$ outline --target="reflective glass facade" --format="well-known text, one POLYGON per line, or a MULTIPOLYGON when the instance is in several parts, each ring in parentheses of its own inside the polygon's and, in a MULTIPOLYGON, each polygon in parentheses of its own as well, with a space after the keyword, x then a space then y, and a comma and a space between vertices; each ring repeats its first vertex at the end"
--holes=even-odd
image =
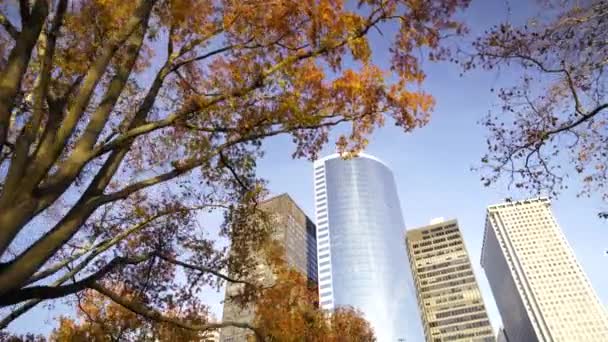
POLYGON ((329 310, 342 306, 352 306, 361 310, 372 325, 379 341, 423 341, 422 331, 405 248, 403 244, 405 228, 392 172, 385 164, 373 157, 364 155, 348 160, 343 160, 336 154, 315 162, 314 172, 317 230, 318 278, 321 307, 329 310))

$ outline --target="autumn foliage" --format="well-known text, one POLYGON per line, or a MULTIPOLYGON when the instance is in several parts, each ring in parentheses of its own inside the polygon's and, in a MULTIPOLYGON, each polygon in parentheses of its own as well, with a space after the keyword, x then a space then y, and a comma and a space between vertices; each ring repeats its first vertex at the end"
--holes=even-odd
POLYGON ((366 342, 375 341, 374 333, 370 325, 364 318, 361 312, 349 307, 338 308, 330 312, 325 312, 318 307, 318 294, 315 286, 311 287, 307 279, 299 273, 293 270, 284 270, 277 277, 276 285, 264 291, 256 305, 256 319, 254 324, 261 332, 267 341, 312 341, 345 342, 355 341, 366 342))
POLYGON ((375 341, 374 333, 370 325, 358 310, 348 307, 340 307, 330 311, 319 309, 317 284, 304 276, 285 262, 283 249, 275 244, 267 244, 265 250, 265 260, 272 270, 272 281, 259 291, 255 301, 255 319, 253 323, 259 336, 266 341, 299 341, 348 342, 352 341, 365 342, 375 341))
MULTIPOLYGON (((65 342, 63 341, 80 342, 93 341, 97 342, 128 341, 206 341, 209 336, 210 332, 178 328, 168 323, 161 323, 147 319, 113 302, 104 296, 93 290, 86 290, 78 297, 77 315, 76 319, 69 317, 60 317, 58 326, 50 336, 50 341, 65 342)), ((195 324, 202 324, 201 319, 206 317, 204 309, 191 302, 185 302, 173 306, 165 312, 172 317, 195 324)), ((118 288, 114 290, 127 298, 135 296, 126 289, 118 288)))
POLYGON ((10 308, 0 323, 2 328, 42 301, 94 291, 147 320, 173 324, 183 329, 204 330, 210 326, 171 318, 169 303, 195 298, 204 287, 219 287, 224 281, 237 282, 251 275, 254 260, 247 252, 252 245, 264 243, 268 234, 256 204, 265 193, 264 182, 255 176, 256 162, 263 153, 262 142, 271 137, 288 134, 294 141, 293 157, 314 158, 329 139, 330 128, 341 125, 350 129, 335 141, 340 152, 358 151, 366 146, 369 135, 387 120, 408 132, 427 123, 434 100, 420 88, 424 75, 419 58, 426 55, 438 60, 446 56, 441 37, 463 31, 451 17, 468 4, 468 0, 365 0, 353 5, 337 0, 217 1, 195 0, 30 0, 1 2, 0 13, 0 306, 10 308), (383 70, 373 62, 368 35, 391 24, 390 70, 383 70), (201 217, 210 212, 225 217, 218 234, 201 217), (139 294, 132 298, 116 291, 112 284, 123 284, 139 294), (217 244, 218 238, 231 240, 233 254, 217 244))

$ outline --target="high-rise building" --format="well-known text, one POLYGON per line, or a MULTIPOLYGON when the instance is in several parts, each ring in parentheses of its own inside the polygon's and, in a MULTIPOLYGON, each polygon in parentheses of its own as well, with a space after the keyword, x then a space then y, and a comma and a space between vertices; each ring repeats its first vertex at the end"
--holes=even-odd
POLYGON ((450 220, 435 223, 416 229, 408 230, 406 236, 406 243, 410 265, 412 270, 417 293, 418 302, 427 342, 455 341, 494 342, 495 338, 464 242, 456 220, 450 220))
POLYGON ((503 328, 500 328, 498 333, 497 336, 497 342, 509 342, 506 336, 505 332, 503 328))
POLYGON ((422 336, 419 319, 415 305, 414 292, 406 262, 407 256, 402 243, 405 231, 400 205, 392 172, 383 162, 374 157, 365 154, 346 160, 335 154, 314 162, 315 210, 316 214, 319 294, 321 308, 330 310, 342 306, 352 306, 360 310, 371 325, 379 341, 419 341, 422 336))
MULTIPOLYGON (((273 226, 273 239, 279 243, 285 249, 285 259, 288 264, 298 270, 311 281, 316 282, 317 276, 316 237, 316 229, 312 222, 298 206, 289 195, 283 194, 265 201, 260 205, 260 209, 270 213, 273 226)), ((242 306, 230 300, 230 297, 236 295, 241 288, 240 284, 228 283, 226 287, 226 292, 223 310, 223 320, 241 322, 252 323, 255 317, 255 312, 253 304, 242 306)), ((249 330, 232 327, 221 328, 220 341, 225 342, 245 342, 251 333, 249 330)), ((258 256, 259 264, 256 270, 256 277, 258 282, 271 284, 273 275, 268 265, 262 256, 258 256)))
POLYGON ((553 341, 557 342, 590 341, 606 341, 608 337, 608 321, 605 310, 598 299, 552 214, 549 201, 546 197, 528 200, 488 206, 481 262, 487 277, 503 322, 506 336, 509 341, 553 341))

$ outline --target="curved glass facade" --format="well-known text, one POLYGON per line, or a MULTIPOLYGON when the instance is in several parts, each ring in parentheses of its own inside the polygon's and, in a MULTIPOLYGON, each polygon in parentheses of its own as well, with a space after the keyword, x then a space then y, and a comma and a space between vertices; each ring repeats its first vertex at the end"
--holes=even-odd
POLYGON ((423 341, 422 331, 416 305, 415 293, 412 285, 411 274, 404 244, 405 228, 393 175, 389 168, 376 158, 364 155, 348 160, 343 160, 336 154, 315 162, 314 169, 317 228, 318 270, 320 301, 322 307, 329 310, 342 306, 352 306, 361 310, 372 325, 379 341, 423 341))

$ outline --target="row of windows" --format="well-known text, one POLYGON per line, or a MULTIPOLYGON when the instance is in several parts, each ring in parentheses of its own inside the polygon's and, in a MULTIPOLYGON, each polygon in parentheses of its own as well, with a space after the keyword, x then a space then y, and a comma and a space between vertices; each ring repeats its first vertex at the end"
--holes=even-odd
POLYGON ((491 335, 493 334, 492 330, 482 330, 484 331, 480 331, 471 333, 461 333, 453 335, 443 338, 443 341, 448 341, 459 340, 473 337, 488 336, 485 338, 480 340, 476 340, 476 341, 483 342, 494 342, 495 340, 493 336, 491 335))
POLYGON ((448 225, 444 225, 437 227, 433 228, 429 230, 425 230, 421 233, 424 235, 431 233, 435 233, 441 231, 445 228, 446 230, 449 228, 455 228, 457 224, 453 223, 448 225))
MULTIPOLYGON (((464 295, 462 294, 458 294, 460 295, 454 295, 441 298, 437 299, 435 303, 437 304, 441 304, 453 301, 464 299, 464 295)), ((427 305, 429 304, 428 302, 427 305)))
POLYGON ((472 278, 459 279, 459 280, 452 281, 445 283, 434 285, 429 286, 425 287, 421 287, 420 291, 423 292, 433 291, 450 287, 453 287, 461 285, 470 283, 474 283, 475 281, 474 277, 470 277, 472 278))
POLYGON ((482 319, 487 319, 487 316, 485 312, 484 313, 480 313, 463 316, 452 318, 436 321, 428 323, 430 327, 438 327, 446 325, 451 325, 451 324, 464 322, 482 319))
POLYGON ((487 320, 483 320, 481 321, 471 322, 452 326, 443 328, 440 328, 439 331, 441 334, 445 334, 458 331, 464 331, 466 330, 478 328, 486 326, 490 326, 490 322, 487 320))
MULTIPOLYGON (((425 240, 435 237, 436 237, 457 232, 458 232, 458 228, 454 225, 453 226, 454 228, 444 230, 431 235, 423 235, 422 239, 425 240)), ((428 231, 423 231, 423 234, 428 233, 428 231)))
POLYGON ((320 290, 326 289, 331 287, 331 283, 327 283, 329 284, 325 284, 319 287, 320 290))
POLYGON ((331 298, 332 294, 332 292, 330 289, 328 292, 324 292, 320 293, 320 299, 322 299, 322 300, 327 298, 331 298))
POLYGON ((428 285, 437 283, 453 279, 462 278, 466 277, 473 276, 473 272, 471 270, 467 270, 469 271, 463 272, 450 274, 432 279, 433 280, 429 280, 421 281, 421 285, 428 285))
POLYGON ((458 293, 465 291, 472 290, 477 290, 477 288, 475 284, 471 285, 458 287, 454 287, 443 290, 439 292, 431 293, 424 293, 422 296, 423 299, 433 298, 436 297, 458 293))
POLYGON ((470 269, 472 267, 468 264, 459 266, 455 267, 451 267, 446 269, 438 270, 440 271, 429 272, 424 274, 420 274, 417 278, 423 279, 429 277, 433 277, 442 274, 444 274, 466 270, 470 269))
MULTIPOLYGON (((419 250, 418 249, 414 249, 414 254, 420 254, 428 252, 433 250, 437 250, 445 248, 449 246, 457 245, 463 243, 460 241, 456 241, 458 242, 453 242, 449 244, 439 244, 441 245, 434 244, 431 247, 419 250)), ((435 243, 443 242, 447 239, 443 238, 442 239, 434 241, 432 242, 435 243)))
POLYGON ((422 260, 426 259, 435 258, 444 255, 448 255, 447 260, 451 260, 453 258, 451 257, 458 258, 466 258, 466 255, 464 251, 464 247, 462 245, 461 247, 451 248, 447 248, 429 253, 424 256, 417 257, 416 259, 418 260, 422 260))
POLYGON ((467 307, 454 310, 447 311, 441 312, 436 314, 436 319, 440 319, 448 317, 461 315, 467 313, 471 313, 476 312, 485 311, 483 305, 479 305, 477 306, 467 307))
POLYGON ((469 262, 465 259, 456 259, 449 261, 445 262, 423 267, 420 267, 418 270, 420 273, 433 270, 439 269, 456 265, 469 262))

